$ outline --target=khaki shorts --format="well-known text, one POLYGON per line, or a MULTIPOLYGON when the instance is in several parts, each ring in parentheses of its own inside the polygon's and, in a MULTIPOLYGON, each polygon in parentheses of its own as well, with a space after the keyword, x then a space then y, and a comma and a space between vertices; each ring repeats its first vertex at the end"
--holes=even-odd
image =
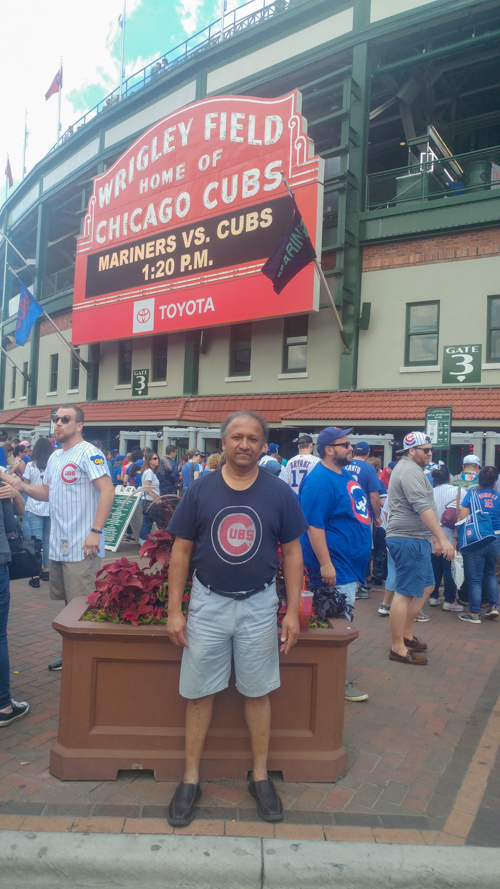
POLYGON ((63 601, 67 604, 75 598, 86 596, 95 589, 96 572, 101 569, 101 559, 97 557, 92 559, 86 559, 76 562, 66 562, 50 560, 50 579, 49 584, 51 600, 63 601))

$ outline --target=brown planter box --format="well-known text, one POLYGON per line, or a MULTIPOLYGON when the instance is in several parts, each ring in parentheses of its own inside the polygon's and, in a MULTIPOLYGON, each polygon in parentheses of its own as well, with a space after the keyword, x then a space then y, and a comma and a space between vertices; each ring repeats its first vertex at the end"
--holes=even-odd
MULTIPOLYGON (((50 774, 64 780, 116 780, 118 770, 153 769, 157 780, 181 781, 184 767, 184 719, 186 702, 178 693, 181 648, 171 645, 164 626, 140 626, 80 621, 88 607, 85 597, 71 601, 52 623, 63 639, 63 661, 58 738, 50 754, 50 774)), ((269 769, 282 771, 286 781, 332 782, 346 774, 347 757, 343 742, 343 733, 347 647, 359 634, 347 620, 334 620, 329 629, 316 629, 300 635, 299 641, 287 656, 281 656, 281 688, 271 693, 272 717, 269 769)), ((243 711, 243 700, 233 685, 216 696, 213 718, 202 759, 201 776, 204 780, 243 780, 253 765, 243 711)))

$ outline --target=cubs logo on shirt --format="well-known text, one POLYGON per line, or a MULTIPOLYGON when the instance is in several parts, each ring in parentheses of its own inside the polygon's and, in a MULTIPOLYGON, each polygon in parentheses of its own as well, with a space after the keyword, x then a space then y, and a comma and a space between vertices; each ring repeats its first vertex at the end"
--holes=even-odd
POLYGON ((368 510, 368 505, 366 496, 364 491, 358 482, 354 480, 350 480, 347 485, 347 489, 350 499, 353 512, 355 516, 362 524, 369 525, 370 521, 368 510))
POLYGON ((255 511, 249 507, 243 506, 238 508, 232 507, 226 507, 218 512, 213 521, 211 532, 212 544, 217 554, 224 562, 235 565, 244 563, 253 558, 259 549, 262 537, 262 527, 259 517, 255 511))
POLYGON ((95 456, 90 456, 90 460, 94 465, 99 466, 103 466, 104 464, 104 457, 99 455, 93 455, 95 456))
POLYGON ((81 469, 77 464, 73 462, 69 462, 62 467, 61 474, 61 479, 64 483, 69 484, 74 484, 80 480, 81 476, 81 469))

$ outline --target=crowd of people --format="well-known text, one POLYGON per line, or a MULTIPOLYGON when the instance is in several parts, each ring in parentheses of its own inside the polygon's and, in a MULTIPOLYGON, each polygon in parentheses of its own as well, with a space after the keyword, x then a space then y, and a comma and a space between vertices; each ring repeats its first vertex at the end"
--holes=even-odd
MULTIPOLYGON (((122 455, 83 440, 84 412, 73 404, 56 412, 54 439, 40 439, 34 444, 0 437, 0 728, 27 714, 30 704, 11 700, 7 641, 9 534, 21 516, 25 532, 42 540, 43 560, 39 574, 30 579, 32 587, 48 580, 51 598, 66 603, 93 586, 104 548, 103 531, 113 503, 115 485, 140 487, 144 515, 139 540, 144 541, 154 526, 154 513, 148 508, 164 495, 179 494, 179 503, 168 527, 175 537, 169 571, 168 633, 173 643, 183 647, 179 693, 187 699, 185 775, 170 804, 168 819, 176 827, 192 822, 200 795, 199 767, 216 693, 227 686, 233 663, 237 687, 243 697, 253 756, 253 772, 249 787, 260 816, 269 823, 283 819, 283 805, 266 769, 271 715, 269 692, 279 685, 279 652, 286 654, 297 641, 301 592, 307 587, 318 614, 353 621, 356 600, 370 599, 373 582, 386 585, 378 613, 389 618, 392 639, 388 658, 397 664, 424 665, 428 663, 427 644, 413 634, 414 621, 429 621, 423 606, 439 607, 443 582, 443 610, 470 624, 498 618, 498 566, 500 562, 500 495, 497 469, 482 466, 476 454, 466 455, 462 471, 453 478, 444 463, 432 463, 433 448, 429 437, 421 431, 408 432, 394 460, 384 468, 366 441, 350 442, 352 428, 326 427, 317 436, 315 456, 313 436, 303 433, 295 441, 298 453, 287 460, 279 454, 279 444, 270 441, 267 421, 252 411, 237 411, 225 420, 221 429, 222 447, 209 454, 195 448, 178 460, 176 447, 170 444, 162 457, 147 447, 122 455), (491 534, 471 550, 464 548, 463 567, 457 549, 457 529, 477 511, 488 517, 491 534), (278 553, 282 559, 288 605, 278 644, 276 630, 278 553), (184 590, 191 564, 195 567, 188 619, 181 613, 184 590)), ((345 681, 345 700, 359 702, 369 698, 352 680, 345 681)), ((63 660, 59 657, 48 669, 61 670, 63 660)))

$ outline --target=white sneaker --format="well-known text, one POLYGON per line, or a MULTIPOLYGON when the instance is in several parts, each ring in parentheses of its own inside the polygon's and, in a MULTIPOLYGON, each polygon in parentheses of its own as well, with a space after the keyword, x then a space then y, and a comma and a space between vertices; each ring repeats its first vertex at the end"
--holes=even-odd
POLYGON ((452 603, 444 602, 443 607, 442 605, 442 610, 448 612, 457 612, 455 613, 463 612, 463 606, 456 602, 452 603))
POLYGON ((433 607, 437 607, 439 604, 439 597, 435 598, 434 597, 430 597, 428 601, 430 606, 433 607))
POLYGON ((386 605, 383 601, 378 609, 378 614, 383 615, 381 616, 386 616, 390 614, 390 605, 386 605))

